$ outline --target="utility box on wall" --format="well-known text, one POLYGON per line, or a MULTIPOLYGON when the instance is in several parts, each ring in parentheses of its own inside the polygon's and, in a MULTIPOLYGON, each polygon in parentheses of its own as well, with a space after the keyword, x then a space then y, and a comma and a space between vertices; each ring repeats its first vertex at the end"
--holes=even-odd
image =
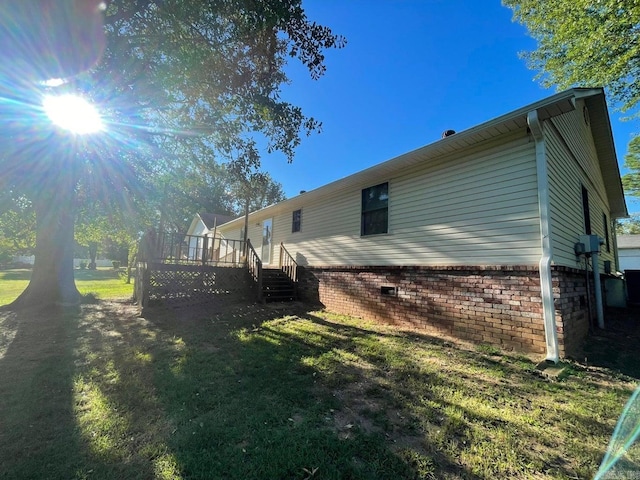
POLYGON ((579 235, 579 243, 584 244, 584 249, 583 253, 600 253, 600 248, 602 241, 599 236, 595 235, 579 235))

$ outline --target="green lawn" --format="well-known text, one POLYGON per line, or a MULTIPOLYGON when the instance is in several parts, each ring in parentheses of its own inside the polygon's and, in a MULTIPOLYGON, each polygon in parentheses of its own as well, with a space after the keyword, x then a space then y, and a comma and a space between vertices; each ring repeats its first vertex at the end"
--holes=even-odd
MULTIPOLYGON (((126 284, 118 272, 110 268, 101 269, 95 270, 74 270, 76 284, 80 292, 84 295, 90 293, 101 299, 127 298, 132 296, 133 290, 133 284, 126 284)), ((10 270, 0 271, 0 306, 9 304, 18 297, 27 286, 31 274, 31 270, 23 269, 10 270)))
MULTIPOLYGON (((622 373, 614 366, 627 346, 619 346, 616 355, 607 354, 608 367, 598 356, 598 345, 588 347, 589 365, 573 363, 558 381, 541 377, 532 359, 484 346, 470 347, 364 321, 291 307, 239 306, 224 311, 208 309, 150 310, 141 315, 134 306, 116 302, 101 302, 72 310, 0 312, 0 478, 129 479, 512 479, 588 479, 596 472, 619 414, 639 379, 636 369, 622 373)), ((628 341, 636 349, 637 338, 628 341)))

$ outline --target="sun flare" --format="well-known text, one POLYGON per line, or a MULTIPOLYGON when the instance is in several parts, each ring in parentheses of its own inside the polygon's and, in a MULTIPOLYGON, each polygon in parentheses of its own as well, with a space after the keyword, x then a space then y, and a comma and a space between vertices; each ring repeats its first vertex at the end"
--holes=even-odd
POLYGON ((95 106, 81 96, 71 94, 55 95, 50 95, 46 96, 43 101, 43 106, 46 113, 49 118, 56 126, 69 131, 75 134, 87 134, 96 133, 103 130, 104 126, 99 113, 95 106))

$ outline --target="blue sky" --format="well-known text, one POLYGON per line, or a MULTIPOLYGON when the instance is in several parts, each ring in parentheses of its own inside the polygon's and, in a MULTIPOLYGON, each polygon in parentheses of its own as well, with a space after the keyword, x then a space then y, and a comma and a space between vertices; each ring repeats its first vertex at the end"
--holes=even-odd
MULTIPOLYGON (((463 130, 554 94, 556 89, 543 89, 517 53, 537 46, 524 27, 512 21, 511 10, 492 0, 308 0, 302 2, 309 18, 345 36, 348 43, 344 49, 328 51, 326 60, 327 72, 319 81, 311 80, 306 70, 295 61, 287 68, 292 83, 284 88, 282 98, 302 107, 305 113, 323 122, 323 132, 303 139, 292 165, 279 155, 265 156, 263 165, 284 187, 287 197, 295 196, 302 190, 311 190, 406 152, 437 141, 445 129, 463 130)), ((621 169, 630 135, 638 130, 636 122, 620 122, 620 112, 610 111, 618 158, 621 169)), ((627 200, 630 213, 640 211, 640 203, 627 200)))

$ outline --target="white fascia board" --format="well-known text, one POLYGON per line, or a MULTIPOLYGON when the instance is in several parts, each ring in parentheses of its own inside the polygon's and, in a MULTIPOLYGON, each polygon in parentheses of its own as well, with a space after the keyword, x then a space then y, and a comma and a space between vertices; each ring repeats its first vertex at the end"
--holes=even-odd
MULTIPOLYGON (((576 98, 584 98, 600 96, 604 99, 603 88, 574 88, 556 94, 458 133, 445 137, 434 142, 325 185, 249 214, 251 222, 271 217, 283 211, 292 211, 318 200, 348 189, 364 188, 368 185, 385 179, 400 169, 410 167, 434 157, 462 150, 486 140, 496 137, 506 132, 527 127, 527 114, 534 110, 538 112, 538 118, 542 120, 574 110, 576 98)), ((244 222, 244 215, 221 226, 223 230, 227 228, 238 228, 236 224, 244 222)))

